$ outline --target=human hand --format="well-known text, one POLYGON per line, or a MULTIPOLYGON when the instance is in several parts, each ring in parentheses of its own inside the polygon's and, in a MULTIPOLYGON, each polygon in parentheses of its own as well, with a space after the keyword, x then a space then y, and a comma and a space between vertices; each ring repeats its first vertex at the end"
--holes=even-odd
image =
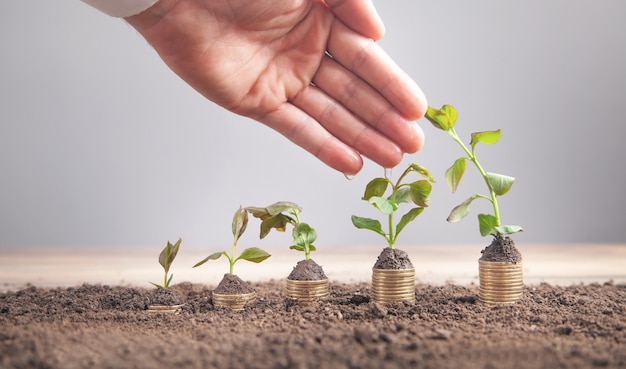
POLYGON ((427 107, 426 99, 419 88, 388 56, 375 42, 384 32, 383 25, 369 0, 192 0, 161 0, 146 11, 126 19, 153 47, 171 69, 206 98, 235 113, 252 118, 274 129, 336 170, 348 174, 356 174, 363 167, 362 155, 389 169, 400 162, 403 154, 416 152, 423 144, 423 130, 413 121, 422 117, 427 107))

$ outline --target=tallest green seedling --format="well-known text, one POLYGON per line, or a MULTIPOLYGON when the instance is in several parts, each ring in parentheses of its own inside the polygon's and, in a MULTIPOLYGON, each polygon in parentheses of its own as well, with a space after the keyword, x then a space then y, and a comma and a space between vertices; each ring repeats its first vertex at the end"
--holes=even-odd
POLYGON ((443 105, 441 109, 428 108, 426 118, 437 128, 447 132, 450 137, 462 148, 466 155, 457 159, 445 174, 446 181, 452 192, 455 192, 465 172, 468 160, 474 165, 484 180, 489 191, 489 195, 475 194, 461 203, 452 210, 447 220, 451 222, 456 222, 462 219, 468 214, 471 203, 477 199, 485 199, 492 203, 493 214, 478 214, 480 232, 482 236, 492 235, 497 238, 522 231, 521 226, 511 225, 502 225, 498 203, 498 197, 507 193, 511 188, 515 179, 509 176, 485 171, 476 156, 476 147, 478 143, 495 144, 501 136, 501 129, 491 131, 475 132, 471 134, 471 140, 468 148, 461 140, 455 129, 458 114, 455 108, 449 105, 443 105))

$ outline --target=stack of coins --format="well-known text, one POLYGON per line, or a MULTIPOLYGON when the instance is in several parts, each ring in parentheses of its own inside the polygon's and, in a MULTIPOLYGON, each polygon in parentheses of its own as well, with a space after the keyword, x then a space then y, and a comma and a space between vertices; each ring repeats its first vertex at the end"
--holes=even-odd
POLYGON ((148 312, 151 313, 162 313, 179 314, 182 310, 182 306, 185 304, 181 304, 177 305, 150 305, 148 308, 148 312))
POLYGON ((479 280, 480 284, 479 291, 479 299, 488 304, 505 304, 514 303, 520 299, 523 293, 524 286, 523 281, 522 262, 516 263, 483 261, 479 260, 479 280))
POLYGON ((216 306, 227 307, 235 311, 239 311, 243 310, 245 306, 253 304, 256 302, 256 292, 250 292, 252 293, 240 294, 219 294, 213 293, 213 304, 216 306))
POLYGON ((286 288, 288 297, 302 302, 310 302, 325 299, 329 296, 329 279, 315 280, 295 280, 287 279, 287 284, 286 288))
POLYGON ((398 302, 402 302, 415 303, 415 269, 383 269, 373 268, 372 281, 372 297, 374 301, 379 303, 398 302))

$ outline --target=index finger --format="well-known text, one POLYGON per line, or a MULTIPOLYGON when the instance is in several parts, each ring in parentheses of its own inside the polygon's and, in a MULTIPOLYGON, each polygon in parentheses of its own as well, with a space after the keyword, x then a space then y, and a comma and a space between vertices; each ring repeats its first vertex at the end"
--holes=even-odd
POLYGON ((397 109, 400 114, 410 120, 416 120, 422 118, 427 108, 427 101, 422 91, 417 85, 387 54, 376 42, 353 31, 339 20, 335 20, 330 33, 328 43, 328 52, 339 63, 369 84, 383 96, 397 109))
POLYGON ((323 0, 333 12, 337 18, 360 34, 378 41, 384 34, 384 25, 375 8, 371 0, 323 0))

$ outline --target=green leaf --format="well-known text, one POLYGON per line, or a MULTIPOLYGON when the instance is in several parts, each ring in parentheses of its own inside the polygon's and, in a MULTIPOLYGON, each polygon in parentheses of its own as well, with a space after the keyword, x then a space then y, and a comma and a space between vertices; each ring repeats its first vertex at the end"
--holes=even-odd
POLYGON ((474 195, 452 209, 447 219, 447 221, 452 223, 457 222, 464 218, 469 212, 470 205, 474 200, 480 196, 475 194, 474 195))
POLYGON ((368 183, 366 187, 364 195, 362 198, 363 200, 368 201, 373 197, 382 197, 387 189, 389 184, 389 180, 385 178, 375 178, 368 183))
POLYGON ((396 204, 408 203, 412 201, 411 196, 411 189, 407 186, 400 187, 396 192, 396 194, 394 200, 396 204))
POLYGON ((217 252, 213 253, 204 259, 197 263, 193 266, 194 268, 199 266, 205 263, 210 260, 216 260, 218 259, 223 255, 229 256, 224 252, 222 251, 219 252, 217 252))
POLYGON ((471 139, 470 144, 473 150, 477 143, 481 142, 487 144, 495 144, 499 139, 501 135, 501 131, 500 129, 493 131, 475 132, 471 134, 471 139))
POLYGON ((287 224, 295 222, 292 218, 284 214, 279 214, 267 217, 266 219, 261 222, 260 231, 260 238, 263 239, 272 229, 276 229, 278 231, 283 232, 286 230, 287 224))
POLYGON ((449 105, 443 105, 441 109, 437 110, 429 106, 427 109, 425 116, 436 128, 441 129, 447 131, 454 127, 458 116, 457 112, 455 108, 449 105))
POLYGON ((396 211, 398 207, 398 205, 394 202, 388 199, 387 199, 380 197, 374 196, 369 199, 369 203, 373 205, 385 214, 390 214, 396 211))
POLYGON ((246 207, 245 210, 251 214, 256 218, 263 220, 271 216, 265 207, 246 207))
POLYGON ((173 273, 172 273, 167 280, 167 281, 163 287, 164 287, 164 289, 170 288, 169 287, 173 278, 173 273))
POLYGON ((240 206, 238 210, 234 214, 232 222, 232 233, 235 240, 238 240, 245 231, 248 223, 248 215, 247 211, 240 206))
POLYGON ((424 211, 424 207, 415 207, 417 208, 413 208, 403 215, 399 223, 397 224, 396 229, 396 238, 405 227, 405 226, 411 222, 419 215, 424 211))
MULTIPOLYGON (((293 245, 289 247, 291 249, 304 252, 306 251, 306 248, 302 246, 297 245, 293 245)), ((313 245, 309 245, 308 248, 310 252, 316 251, 316 247, 313 245)))
POLYGON ((243 251, 235 261, 240 260, 240 259, 256 263, 259 263, 271 256, 270 254, 259 248, 255 247, 251 247, 244 250, 243 251))
POLYGON ((375 232, 385 237, 387 233, 383 232, 381 223, 378 220, 367 218, 352 215, 351 219, 354 226, 359 229, 367 229, 375 232))
POLYGON ((428 207, 429 197, 432 190, 432 186, 430 182, 426 180, 421 180, 408 184, 410 191, 411 198, 414 204, 423 207, 428 207))
POLYGON ((497 196, 501 196, 507 193, 511 188, 516 178, 508 176, 494 173, 486 173, 487 177, 487 181, 494 191, 497 196))
POLYGON ((182 240, 179 238, 177 242, 173 246, 168 240, 167 244, 160 254, 159 257, 159 263, 164 269, 167 274, 177 254, 181 244, 182 240))
POLYGON ((302 247, 307 247, 315 241, 317 237, 317 233, 311 226, 306 223, 301 223, 295 226, 292 233, 294 244, 304 246, 302 247))
POLYGON ((521 226, 511 225, 503 225, 495 227, 495 229, 499 234, 506 235, 515 233, 520 232, 524 231, 523 230, 521 226))
POLYGON ((297 245, 293 245, 289 247, 290 249, 304 252, 305 250, 306 249, 302 246, 297 245))
POLYGON ((430 173, 429 170, 419 164, 413 163, 410 166, 411 170, 418 173, 422 176, 427 179, 431 182, 436 182, 430 173))
POLYGON ((462 157, 457 159, 453 164, 445 173, 445 178, 448 185, 453 194, 455 192, 463 176, 466 169, 466 158, 462 157))
POLYGON ((156 287, 160 289, 165 289, 164 287, 158 284, 152 282, 148 282, 151 284, 156 287))
POLYGON ((292 202, 280 201, 266 207, 267 211, 268 211, 269 215, 274 216, 284 212, 288 212, 294 214, 299 214, 302 210, 302 208, 296 204, 292 202))
POLYGON ((490 234, 495 236, 498 232, 496 229, 497 225, 497 220, 495 216, 490 214, 479 214, 478 217, 479 226, 481 235, 484 236, 490 235, 490 234))

